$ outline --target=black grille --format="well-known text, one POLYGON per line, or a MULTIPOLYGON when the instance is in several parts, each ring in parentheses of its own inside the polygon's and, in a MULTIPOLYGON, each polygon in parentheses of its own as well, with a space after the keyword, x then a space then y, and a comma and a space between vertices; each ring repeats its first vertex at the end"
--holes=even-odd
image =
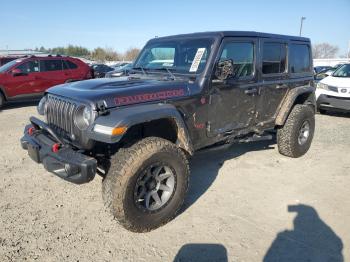
POLYGON ((338 88, 333 86, 328 86, 328 88, 329 90, 334 92, 338 92, 338 88))
POLYGON ((67 136, 71 138, 73 134, 75 134, 74 116, 78 106, 76 103, 72 102, 56 96, 48 95, 47 101, 46 110, 47 121, 51 128, 61 135, 67 136))

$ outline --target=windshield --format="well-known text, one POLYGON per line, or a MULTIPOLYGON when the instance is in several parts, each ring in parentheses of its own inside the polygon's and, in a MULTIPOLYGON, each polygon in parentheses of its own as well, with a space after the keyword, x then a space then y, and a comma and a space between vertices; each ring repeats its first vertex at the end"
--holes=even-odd
POLYGON ((12 61, 7 63, 0 67, 0 73, 5 73, 3 72, 9 71, 7 70, 11 68, 11 67, 19 62, 19 60, 14 60, 12 61))
POLYGON ((165 71, 170 70, 175 73, 188 74, 194 74, 202 72, 207 62, 213 43, 213 39, 204 38, 202 39, 180 39, 165 41, 154 41, 150 43, 145 47, 135 63, 133 68, 140 68, 144 70, 159 70, 164 69, 165 71))
POLYGON ((347 65, 344 65, 337 69, 332 75, 334 77, 350 77, 350 64, 345 64, 347 65))

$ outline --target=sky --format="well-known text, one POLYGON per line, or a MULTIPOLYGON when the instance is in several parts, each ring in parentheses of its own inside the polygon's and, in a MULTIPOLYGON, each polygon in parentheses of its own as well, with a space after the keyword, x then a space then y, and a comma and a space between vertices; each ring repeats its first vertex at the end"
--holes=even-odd
POLYGON ((238 1, 234 0, 197 0, 175 0, 171 1, 163 0, 142 0, 124 1, 101 0, 97 1, 79 0, 62 0, 58 1, 46 0, 27 1, 22 0, 12 1, 1 0, 0 7, 0 49, 31 49, 42 46, 49 48, 71 44, 83 46, 92 49, 99 46, 113 48, 117 51, 123 52, 130 47, 136 47, 141 48, 150 38, 183 33, 229 30, 256 31, 280 34, 299 35, 300 21, 301 16, 306 17, 303 27, 302 35, 310 38, 313 43, 327 42, 340 47, 339 55, 343 55, 347 52, 350 40, 350 0, 243 0, 238 1))

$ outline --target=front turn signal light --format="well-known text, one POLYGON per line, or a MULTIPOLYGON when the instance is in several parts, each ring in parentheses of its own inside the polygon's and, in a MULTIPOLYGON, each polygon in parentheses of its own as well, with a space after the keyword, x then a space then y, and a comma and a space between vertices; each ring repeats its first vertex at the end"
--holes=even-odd
POLYGON ((112 129, 112 135, 115 136, 121 135, 125 133, 127 129, 127 127, 116 127, 112 129))

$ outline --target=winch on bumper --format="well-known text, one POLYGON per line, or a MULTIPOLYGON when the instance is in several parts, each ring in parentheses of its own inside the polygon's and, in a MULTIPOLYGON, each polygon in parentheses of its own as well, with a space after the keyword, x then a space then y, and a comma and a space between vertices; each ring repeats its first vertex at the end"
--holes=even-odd
POLYGON ((22 148, 28 151, 28 154, 35 162, 44 164, 45 169, 70 182, 78 184, 86 183, 92 180, 96 173, 97 163, 96 159, 83 154, 73 148, 59 139, 55 133, 47 124, 36 118, 32 117, 30 125, 26 126, 23 137, 21 139, 21 144, 22 148))

